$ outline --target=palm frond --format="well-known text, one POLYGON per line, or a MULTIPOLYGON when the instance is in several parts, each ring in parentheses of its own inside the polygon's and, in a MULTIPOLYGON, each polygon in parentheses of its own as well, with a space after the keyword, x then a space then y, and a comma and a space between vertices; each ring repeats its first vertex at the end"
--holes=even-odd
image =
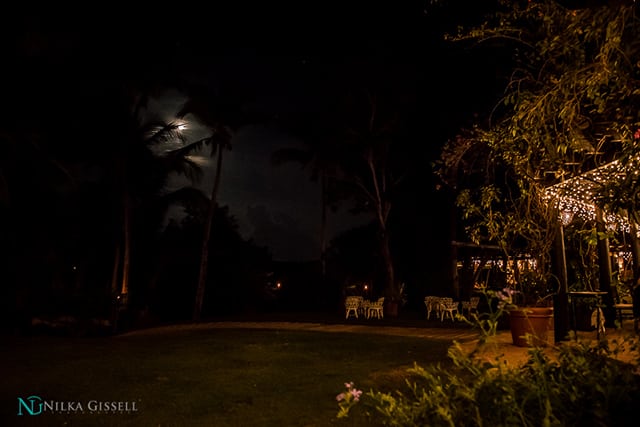
POLYGON ((145 124, 142 130, 148 145, 158 145, 167 142, 179 141, 183 143, 186 141, 184 135, 180 130, 180 123, 176 122, 165 123, 161 122, 152 122, 145 124))
POLYGON ((187 144, 184 146, 174 150, 170 151, 168 154, 185 157, 184 156, 191 155, 201 150, 204 146, 208 146, 212 143, 210 135, 206 137, 201 139, 187 144))
POLYGON ((220 127, 215 129, 213 134, 210 136, 210 140, 209 145, 211 148, 210 157, 215 157, 218 150, 223 149, 231 150, 231 140, 233 136, 233 132, 229 127, 225 126, 220 127))
POLYGON ((222 147, 224 149, 231 149, 230 140, 232 136, 228 129, 224 129, 221 131, 216 130, 210 135, 206 137, 188 144, 170 152, 180 156, 187 156, 199 151, 204 147, 207 146, 211 147, 211 157, 214 157, 217 151, 218 147, 222 147))
POLYGON ((193 183, 197 183, 201 181, 203 174, 202 168, 194 161, 185 155, 180 155, 175 150, 165 154, 162 158, 162 160, 165 165, 165 169, 185 176, 193 183))

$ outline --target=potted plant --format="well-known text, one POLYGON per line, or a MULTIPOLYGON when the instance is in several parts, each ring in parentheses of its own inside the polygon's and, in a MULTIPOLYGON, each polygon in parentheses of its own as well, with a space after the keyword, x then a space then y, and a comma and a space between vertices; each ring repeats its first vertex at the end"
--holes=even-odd
POLYGON ((515 345, 528 345, 525 336, 529 333, 539 338, 533 340, 533 344, 542 344, 547 342, 550 330, 554 327, 553 318, 553 297, 559 284, 551 273, 552 264, 551 260, 558 229, 558 208, 544 198, 544 187, 534 180, 521 179, 516 175, 505 172, 497 182, 491 182, 460 191, 457 198, 457 206, 461 209, 463 218, 466 222, 466 232, 474 243, 496 245, 503 251, 503 269, 507 276, 507 288, 504 292, 505 313, 508 313, 509 326, 516 329, 512 331, 515 345), (534 325, 535 319, 540 319, 540 325, 534 325))
POLYGON ((518 284, 512 288, 506 288, 502 291, 497 293, 501 307, 508 315, 509 323, 513 344, 521 347, 534 346, 547 346, 551 341, 554 324, 552 300, 554 293, 553 287, 549 286, 549 278, 540 272, 529 271, 520 275, 518 284))

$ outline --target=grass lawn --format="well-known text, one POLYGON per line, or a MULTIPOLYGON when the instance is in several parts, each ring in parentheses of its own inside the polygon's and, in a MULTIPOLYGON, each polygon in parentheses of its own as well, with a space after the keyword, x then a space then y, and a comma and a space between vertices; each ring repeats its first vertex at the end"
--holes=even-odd
POLYGON ((318 426, 365 425, 362 419, 336 420, 336 395, 344 389, 343 382, 352 381, 361 389, 395 387, 402 385, 401 374, 416 361, 423 365, 445 361, 448 342, 394 336, 292 331, 231 329, 172 331, 160 334, 146 334, 101 338, 74 338, 52 337, 6 338, 0 357, 2 369, 0 393, 0 426, 38 425, 173 426, 318 426), (33 395, 46 400, 80 402, 86 413, 28 415, 18 416, 18 397, 25 399, 33 395), (136 402, 136 413, 96 413, 88 410, 89 400, 136 402))

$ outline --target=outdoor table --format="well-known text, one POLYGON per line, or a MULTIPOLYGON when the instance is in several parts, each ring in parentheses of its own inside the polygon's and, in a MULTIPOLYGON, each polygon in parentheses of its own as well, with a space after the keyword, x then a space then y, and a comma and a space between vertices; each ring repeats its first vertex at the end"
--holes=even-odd
POLYGON ((575 303, 577 298, 582 297, 595 297, 597 300, 597 325, 596 323, 597 338, 599 341, 600 337, 600 317, 601 297, 607 294, 607 292, 601 291, 577 291, 568 293, 571 301, 572 313, 573 325, 573 329, 576 341, 577 341, 577 329, 576 310, 575 303))

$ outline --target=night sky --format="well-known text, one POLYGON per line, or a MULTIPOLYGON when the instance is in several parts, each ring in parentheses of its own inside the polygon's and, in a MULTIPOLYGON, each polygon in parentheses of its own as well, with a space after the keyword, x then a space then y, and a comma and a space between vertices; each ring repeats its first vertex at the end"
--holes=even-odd
MULTIPOLYGON (((455 29, 455 23, 475 18, 475 10, 455 8, 454 19, 446 19, 441 8, 425 14, 426 2, 400 2, 384 1, 360 6, 326 2, 301 6, 234 2, 231 7, 184 8, 146 13, 117 9, 63 11, 59 9, 16 16, 11 40, 18 53, 14 74, 7 77, 26 84, 19 91, 21 106, 33 118, 44 114, 54 122, 84 120, 76 99, 83 99, 94 83, 132 79, 149 83, 155 79, 175 82, 181 87, 197 85, 216 93, 233 94, 244 109, 263 116, 262 121, 241 128, 232 142, 234 148, 226 156, 219 200, 237 218, 243 235, 271 248, 275 259, 300 260, 317 258, 320 209, 319 188, 296 163, 274 167, 270 160, 273 149, 304 145, 277 125, 279 120, 314 114, 355 86, 382 87, 390 92, 410 93, 414 98, 415 143, 424 146, 424 168, 435 155, 439 146, 492 102, 498 79, 494 74, 494 58, 464 48, 450 49, 441 38, 444 31, 455 29)), ((168 120, 185 98, 173 89, 158 93, 152 105, 168 120)), ((348 214, 348 203, 329 219, 330 236, 369 219, 348 214)), ((195 123, 189 123, 188 137, 199 137, 201 131, 195 123)), ((211 169, 200 186, 208 194, 212 181, 211 169)), ((78 133, 91 128, 87 125, 77 125, 78 133)), ((206 166, 210 161, 204 156, 199 160, 206 166)), ((425 188, 426 197, 433 189, 425 188)))

